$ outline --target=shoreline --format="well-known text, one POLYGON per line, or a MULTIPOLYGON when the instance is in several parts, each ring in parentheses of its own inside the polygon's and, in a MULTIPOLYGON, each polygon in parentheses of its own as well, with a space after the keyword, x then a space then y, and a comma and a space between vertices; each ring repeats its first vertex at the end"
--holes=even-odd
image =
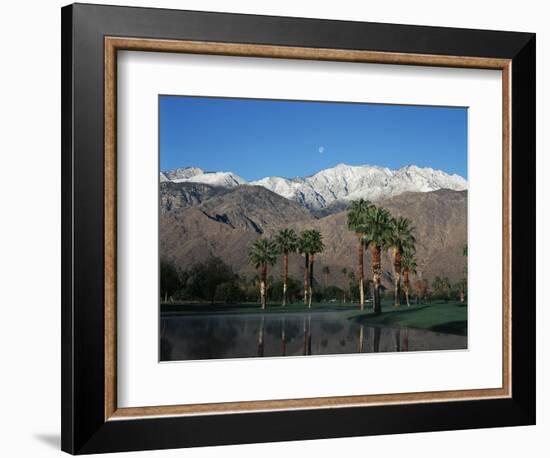
POLYGON ((329 313, 336 313, 341 314, 343 318, 365 325, 406 329, 420 329, 447 334, 462 336, 467 336, 468 322, 468 304, 454 301, 441 301, 417 305, 394 307, 391 301, 384 301, 381 315, 375 315, 368 303, 362 312, 357 304, 340 305, 331 303, 312 304, 312 308, 299 304, 291 304, 283 307, 279 304, 268 304, 266 309, 262 309, 256 304, 204 304, 196 303, 160 304, 160 318, 167 318, 211 316, 266 315, 310 313, 310 314, 329 313))

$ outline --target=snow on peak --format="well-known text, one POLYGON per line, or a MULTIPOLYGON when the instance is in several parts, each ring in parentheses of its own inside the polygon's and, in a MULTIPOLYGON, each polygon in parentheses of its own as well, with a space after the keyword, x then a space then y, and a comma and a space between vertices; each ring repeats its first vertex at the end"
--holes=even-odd
POLYGON ((247 184, 246 180, 231 172, 207 172, 202 174, 194 176, 183 181, 208 184, 215 186, 219 186, 228 188, 233 187, 240 185, 247 184))
POLYGON ((246 184, 262 186, 286 198, 297 202, 309 209, 321 209, 337 201, 346 201, 363 198, 375 201, 401 194, 405 192, 426 192, 440 189, 467 190, 467 181, 459 175, 450 175, 444 172, 427 167, 423 168, 413 165, 409 165, 397 170, 392 170, 388 168, 368 165, 353 166, 345 164, 339 164, 334 167, 322 170, 310 176, 291 179, 273 176, 250 182, 230 172, 204 172, 201 168, 189 167, 161 173, 160 181, 187 182, 196 182, 225 187, 233 187, 246 184))
POLYGON ((185 167, 170 171, 160 172, 160 182, 169 181, 176 183, 188 182, 208 184, 213 186, 230 187, 234 187, 243 184, 247 184, 246 180, 231 172, 207 172, 197 167, 185 167))
POLYGON ((197 175, 200 175, 204 173, 204 171, 197 167, 182 167, 184 168, 179 168, 169 171, 161 172, 161 182, 163 175, 166 180, 163 181, 171 181, 175 182, 184 181, 197 175))
POLYGON ((388 168, 368 165, 354 166, 343 164, 339 164, 334 167, 320 171, 313 175, 299 179, 289 179, 278 177, 267 177, 249 184, 263 186, 289 199, 294 200, 311 209, 319 209, 338 201, 346 201, 363 198, 375 201, 394 196, 407 192, 426 192, 441 189, 463 190, 467 188, 467 183, 465 179, 457 175, 450 175, 438 170, 410 165, 397 170, 392 170, 388 168))

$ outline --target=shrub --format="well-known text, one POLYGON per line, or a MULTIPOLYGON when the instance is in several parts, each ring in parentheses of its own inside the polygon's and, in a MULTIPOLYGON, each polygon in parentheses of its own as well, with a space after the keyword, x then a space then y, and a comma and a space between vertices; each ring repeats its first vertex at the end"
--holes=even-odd
POLYGON ((219 302, 228 303, 240 302, 245 299, 245 295, 243 291, 238 286, 235 281, 227 281, 221 283, 217 285, 215 295, 215 301, 219 302))

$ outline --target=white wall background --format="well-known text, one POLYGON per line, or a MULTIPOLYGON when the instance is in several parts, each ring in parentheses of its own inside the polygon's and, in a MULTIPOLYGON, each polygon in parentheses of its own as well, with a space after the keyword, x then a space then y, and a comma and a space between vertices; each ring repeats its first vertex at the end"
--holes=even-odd
MULTIPOLYGON (((0 421, 0 455, 12 457, 45 457, 59 455, 60 403, 60 76, 60 7, 65 3, 55 0, 28 2, 4 2, 0 16, 1 57, 0 86, 0 216, 0 421)), ((355 2, 351 0, 303 2, 284 0, 264 2, 249 0, 210 0, 152 1, 128 0, 132 5, 366 21, 525 31, 537 33, 538 229, 538 425, 530 427, 388 436, 151 452, 146 456, 229 457, 333 456, 357 455, 461 458, 486 453, 502 457, 543 456, 549 448, 550 422, 550 402, 543 385, 548 383, 549 339, 542 336, 549 314, 543 310, 541 283, 545 277, 541 259, 550 257, 549 244, 543 244, 541 235, 550 228, 550 209, 545 208, 550 187, 542 183, 543 177, 550 175, 550 161, 544 159, 544 114, 550 107, 550 96, 543 83, 550 41, 550 15, 542 1, 533 0, 513 1, 506 0, 445 2, 434 0, 387 0, 383 2, 355 2)), ((128 4, 115 0, 108 0, 109 4, 128 4)))

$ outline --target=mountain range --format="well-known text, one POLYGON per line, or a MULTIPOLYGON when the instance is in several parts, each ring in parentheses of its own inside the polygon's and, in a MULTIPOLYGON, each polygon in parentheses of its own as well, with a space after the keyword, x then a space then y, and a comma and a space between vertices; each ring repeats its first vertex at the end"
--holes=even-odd
MULTIPOLYGON (((288 181, 309 186, 319 195, 329 189, 336 190, 345 180, 349 186, 334 193, 334 198, 327 204, 328 199, 311 201, 324 203, 325 207, 318 208, 293 195, 284 196, 283 190, 275 191, 263 184, 278 180, 269 178, 250 183, 230 173, 208 173, 196 168, 180 169, 164 173, 160 187, 160 254, 163 259, 171 260, 184 269, 213 255, 224 259, 236 272, 249 278, 257 273, 248 263, 247 256, 251 244, 262 236, 271 236, 284 226, 299 231, 313 227, 322 233, 325 249, 316 259, 316 281, 345 286, 348 280, 341 272, 345 268, 349 272, 355 269, 357 242, 355 234, 347 229, 347 207, 349 200, 358 196, 374 199, 395 216, 403 216, 411 219, 415 230, 419 274, 431 280, 437 275, 446 276, 455 282, 463 275, 464 260, 462 250, 467 238, 467 193, 465 180, 442 172, 410 166, 396 171, 368 166, 358 167, 342 166, 349 174, 342 177, 337 175, 338 166, 306 178, 288 181), (330 278, 324 280, 320 273, 325 265, 330 269, 330 278), (371 183, 372 188, 361 189, 355 182, 371 183), (443 186, 462 188, 456 191, 443 186)), ((290 265, 290 275, 297 279, 302 278, 302 262, 297 254, 292 254, 290 265)), ((385 253, 383 257, 383 267, 386 272, 385 282, 389 287, 391 266, 389 255, 385 253)), ((275 277, 281 273, 280 260, 270 271, 275 277)), ((370 253, 365 253, 365 273, 369 272, 370 253)))
POLYGON ((378 201, 396 196, 406 192, 427 192, 445 189, 459 191, 467 189, 467 182, 463 177, 427 167, 423 168, 411 165, 395 170, 387 168, 367 165, 355 166, 339 164, 334 167, 326 169, 308 177, 288 178, 272 176, 249 182, 232 172, 207 172, 197 167, 186 167, 160 173, 160 182, 204 184, 224 188, 232 188, 245 185, 263 187, 285 198, 296 202, 310 211, 321 212, 330 207, 341 209, 343 204, 355 199, 364 198, 373 201, 378 201))

